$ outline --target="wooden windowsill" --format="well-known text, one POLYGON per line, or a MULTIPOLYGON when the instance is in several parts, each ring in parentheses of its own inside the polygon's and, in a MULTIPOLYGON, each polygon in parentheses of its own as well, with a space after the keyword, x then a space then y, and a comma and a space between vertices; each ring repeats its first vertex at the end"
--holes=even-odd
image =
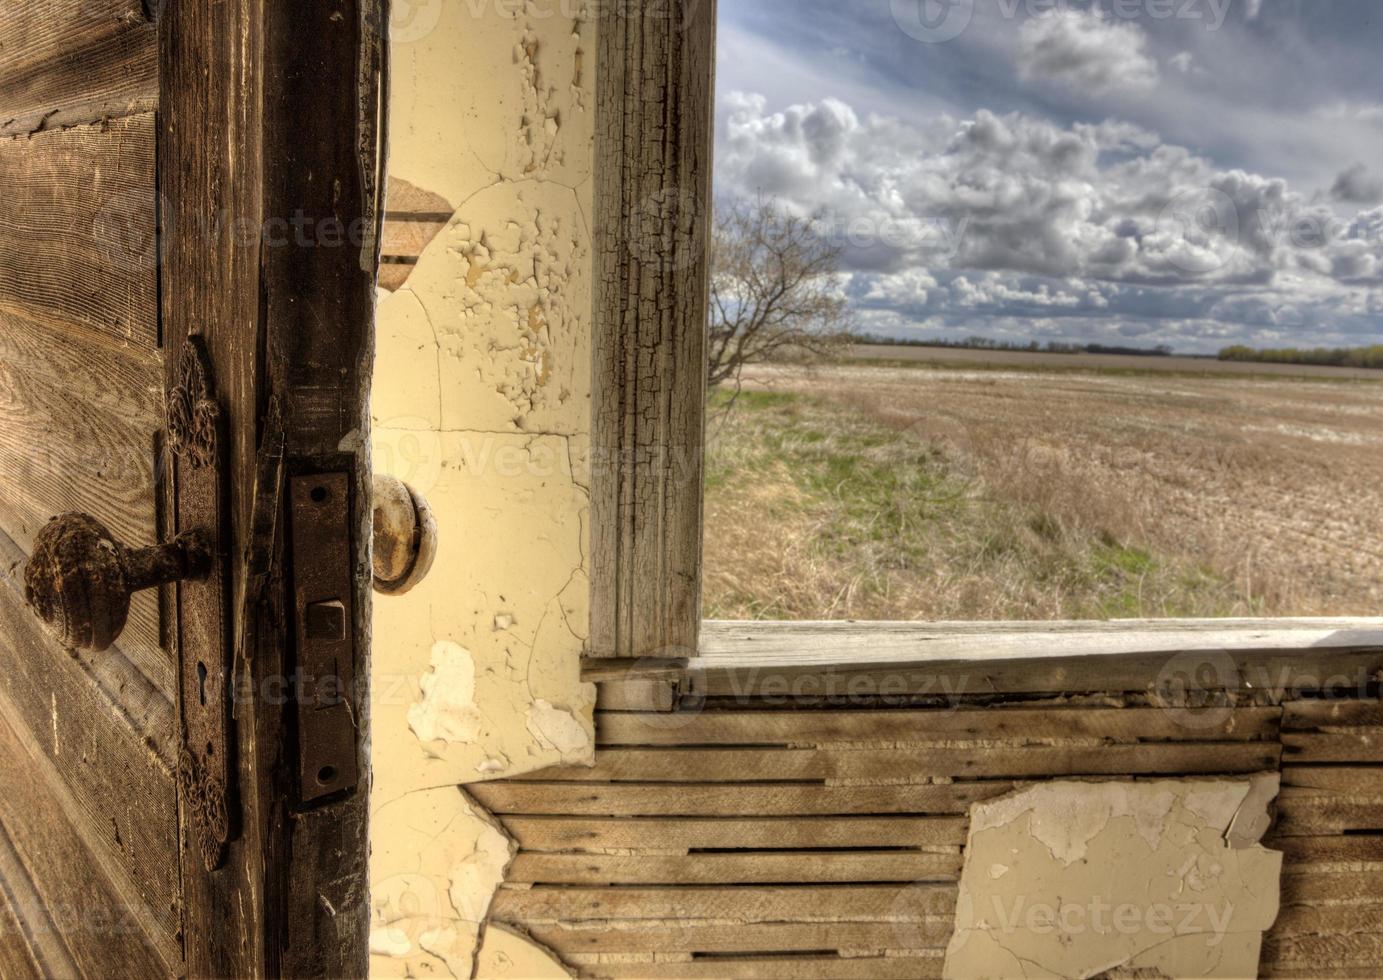
POLYGON ((951 690, 1046 693, 1104 690, 1141 690, 1171 683, 1213 688, 1321 690, 1330 687, 1358 690, 1379 680, 1383 667, 1383 618, 1332 619, 1142 620, 1087 622, 903 623, 877 622, 705 622, 697 654, 683 661, 587 661, 586 678, 601 681, 658 676, 692 676, 711 694, 794 684, 800 678, 822 675, 874 677, 877 686, 893 680, 912 691, 930 683, 951 690))

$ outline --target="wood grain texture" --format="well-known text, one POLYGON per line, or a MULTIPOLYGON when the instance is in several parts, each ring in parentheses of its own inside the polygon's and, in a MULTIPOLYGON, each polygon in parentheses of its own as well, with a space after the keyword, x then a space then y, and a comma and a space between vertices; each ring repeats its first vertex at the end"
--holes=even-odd
POLYGON ((110 122, 39 134, 31 139, 0 140, 0 248, 0 307, 57 330, 74 330, 93 341, 154 351, 158 344, 155 154, 155 117, 151 112, 110 122))
POLYGON ((1383 619, 1235 621, 1231 620, 1094 623, 855 624, 851 623, 706 623, 698 656, 690 665, 708 696, 787 699, 811 696, 897 696, 918 692, 954 703, 959 698, 1004 694, 1141 692, 1191 683, 1240 691, 1308 690, 1339 686, 1358 692, 1383 665, 1383 619))
POLYGON ((902 850, 848 850, 844 851, 705 853, 690 855, 649 854, 645 855, 622 855, 519 853, 506 879, 511 882, 568 885, 626 885, 822 883, 943 881, 958 879, 962 860, 959 847, 934 851, 902 850))
POLYGON ((1183 711, 1152 708, 1067 708, 1051 706, 1042 708, 1000 707, 996 708, 874 711, 723 711, 683 712, 671 718, 661 713, 601 713, 596 717, 599 746, 806 744, 858 742, 895 742, 982 739, 1080 739, 1156 741, 1276 740, 1280 708, 1244 708, 1225 712, 1210 725, 1189 727, 1183 711))
POLYGON ((526 930, 546 946, 566 952, 637 953, 652 950, 681 953, 787 953, 804 950, 819 951, 886 949, 944 949, 953 931, 953 917, 948 915, 907 922, 851 923, 785 923, 736 925, 688 923, 677 925, 642 925, 631 923, 578 925, 538 924, 526 930))
POLYGON ((913 921, 954 913, 958 889, 955 885, 906 883, 889 885, 854 885, 649 888, 505 887, 496 894, 490 914, 501 921, 530 923, 562 921, 672 919, 735 919, 751 923, 795 921, 913 921))
POLYGON ((77 967, 45 909, 44 904, 8 834, 0 820, 0 975, 10 980, 40 980, 57 975, 76 976, 77 967))
POLYGON ((1352 836, 1322 836, 1270 837, 1265 845, 1284 854, 1284 870, 1290 873, 1370 868, 1383 871, 1383 835, 1356 835, 1352 836))
POLYGON ((700 620, 705 363, 714 75, 715 1, 681 7, 676 15, 660 5, 607 5, 600 7, 594 207, 595 259, 591 537, 592 602, 588 653, 594 658, 688 657, 696 651, 700 620))
MULTIPOLYGON (((117 649, 96 656, 74 655, 58 646, 24 605, 12 571, 0 576, 0 695, 10 707, 13 725, 24 734, 32 752, 49 761, 72 799, 72 816, 88 832, 90 846, 108 855, 137 886, 144 900, 170 935, 177 929, 178 864, 172 708, 165 694, 151 685, 117 649)), ((6 570, 11 567, 12 545, 0 534, 0 557, 6 570)))
POLYGON ((1348 700, 1325 699, 1312 701, 1295 701, 1284 705, 1283 729, 1284 756, 1287 762, 1297 764, 1344 763, 1383 763, 1383 702, 1375 700, 1348 700))
POLYGON ((967 820, 954 817, 814 817, 746 819, 724 818, 647 818, 641 819, 510 816, 503 818, 503 825, 525 852, 595 851, 621 849, 662 850, 800 848, 957 847, 964 843, 967 820))
MULTIPOLYGON (((0 527, 26 552, 50 517, 73 510, 94 515, 128 546, 140 547, 157 542, 154 463, 156 434, 163 427, 162 358, 157 353, 96 342, 88 335, 46 327, 30 319, 0 309, 0 487, 0 527), (100 384, 81 383, 97 377, 100 384)), ((161 641, 158 591, 135 594, 120 648, 158 688, 171 695, 173 664, 161 641)))
POLYGON ((0 11, 0 137, 62 127, 156 109, 158 96, 156 32, 141 0, 32 0, 23 4, 6 4, 0 11))
POLYGON ((611 747, 599 753, 594 767, 570 767, 544 770, 519 779, 531 781, 612 782, 713 782, 825 780, 921 780, 939 777, 963 779, 1114 775, 1162 775, 1239 773, 1276 770, 1281 750, 1277 742, 1207 742, 1092 745, 1049 745, 977 747, 782 749, 700 748, 643 749, 611 747))
POLYGON ((669 960, 583 963, 581 956, 572 957, 586 975, 614 980, 725 980, 732 977, 741 980, 908 980, 933 980, 941 977, 944 957, 938 949, 930 955, 891 954, 887 956, 759 956, 747 958, 724 956, 681 962, 669 960))
MULTIPOLYGON (((131 878, 119 862, 120 852, 97 843, 92 833, 100 817, 91 814, 66 789, 67 780, 35 746, 30 734, 18 723, 11 705, 0 695, 0 783, 22 790, 0 794, 0 820, 42 903, 42 911, 61 932, 61 944, 47 946, 53 958, 67 952, 80 975, 94 978, 120 976, 162 977, 177 974, 180 955, 175 927, 176 917, 171 895, 150 899, 146 880, 131 878)), ((58 976, 72 976, 61 961, 54 963, 58 976)), ((171 791, 161 802, 172 817, 171 791)), ((175 867, 164 870, 164 876, 171 879, 175 867)))
POLYGON ((592 816, 713 816, 726 817, 865 814, 968 814, 971 804, 1010 792, 1016 785, 1006 780, 927 785, 834 786, 761 783, 708 784, 501 782, 474 785, 467 789, 493 814, 592 816))
POLYGON ((970 805, 1038 780, 1065 778, 1195 777, 1281 771, 1284 785, 1269 846, 1284 852, 1283 917, 1266 938, 1265 973, 1308 975, 1307 956, 1326 954, 1320 936, 1340 941, 1342 954, 1318 961, 1329 975, 1374 975, 1379 953, 1362 933, 1383 909, 1378 880, 1383 880, 1383 766, 1371 766, 1378 702, 1361 700, 1379 660, 1380 620, 928 626, 853 623, 829 628, 808 650, 797 645, 820 627, 722 623, 731 640, 717 661, 712 623, 701 656, 683 670, 648 664, 588 664, 588 676, 601 676, 595 767, 561 767, 473 789, 519 841, 521 849, 495 905, 495 916, 538 937, 588 976, 789 977, 801 969, 830 970, 847 961, 823 955, 846 927, 857 927, 845 976, 939 976, 945 935, 926 936, 933 905, 917 909, 919 929, 903 941, 879 931, 882 895, 926 881, 924 902, 946 902, 954 896, 970 805), (1198 690, 1229 693, 1202 709, 1164 700, 1181 674, 1198 690), (933 941, 936 955, 900 964, 894 953, 933 941), (1297 698, 1297 690, 1330 694, 1322 700, 1297 698), (891 683, 916 668, 918 683, 891 683))
POLYGON ((1277 819, 1273 832, 1279 836, 1305 836, 1375 834, 1383 834, 1383 796, 1373 794, 1366 790, 1350 794, 1293 787, 1284 787, 1277 801, 1277 819))

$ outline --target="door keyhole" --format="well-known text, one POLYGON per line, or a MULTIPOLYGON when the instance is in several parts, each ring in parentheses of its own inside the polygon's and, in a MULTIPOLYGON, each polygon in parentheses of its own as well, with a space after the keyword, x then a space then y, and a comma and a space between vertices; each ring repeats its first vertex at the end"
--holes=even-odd
POLYGON ((197 666, 197 670, 199 685, 199 696, 201 705, 206 707, 207 699, 206 684, 208 673, 207 669, 203 663, 199 662, 197 666))

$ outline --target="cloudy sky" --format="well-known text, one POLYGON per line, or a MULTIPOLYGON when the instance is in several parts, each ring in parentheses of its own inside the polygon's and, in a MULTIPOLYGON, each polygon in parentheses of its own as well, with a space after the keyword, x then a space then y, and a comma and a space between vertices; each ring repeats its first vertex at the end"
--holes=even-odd
POLYGON ((1383 2, 1365 0, 720 0, 717 196, 771 195, 796 210, 825 214, 823 226, 845 249, 847 289, 861 329, 897 335, 1098 342, 1212 352, 1227 344, 1347 346, 1383 341, 1383 2))

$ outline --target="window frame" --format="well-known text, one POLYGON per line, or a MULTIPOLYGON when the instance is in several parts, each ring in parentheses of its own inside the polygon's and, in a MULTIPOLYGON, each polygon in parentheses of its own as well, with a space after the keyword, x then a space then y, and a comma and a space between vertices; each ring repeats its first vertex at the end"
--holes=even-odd
POLYGON ((714 128, 716 0, 653 0, 600 5, 594 201, 594 300, 592 362, 590 621, 584 671, 588 680, 670 675, 692 668, 724 675, 764 665, 759 654, 777 647, 779 670, 787 666, 782 644, 790 638, 802 669, 926 666, 955 662, 962 646, 973 651, 962 660, 1020 660, 1022 650, 1063 669, 1094 669, 1092 654, 1141 658, 1152 673, 1177 655, 1226 656, 1236 664, 1276 662, 1310 652, 1383 648, 1383 619, 1151 620, 1080 623, 706 623, 701 619, 707 315, 714 128), (1077 633, 1090 648, 1073 658, 1068 645, 1077 633), (703 625, 713 648, 703 650, 703 625))

